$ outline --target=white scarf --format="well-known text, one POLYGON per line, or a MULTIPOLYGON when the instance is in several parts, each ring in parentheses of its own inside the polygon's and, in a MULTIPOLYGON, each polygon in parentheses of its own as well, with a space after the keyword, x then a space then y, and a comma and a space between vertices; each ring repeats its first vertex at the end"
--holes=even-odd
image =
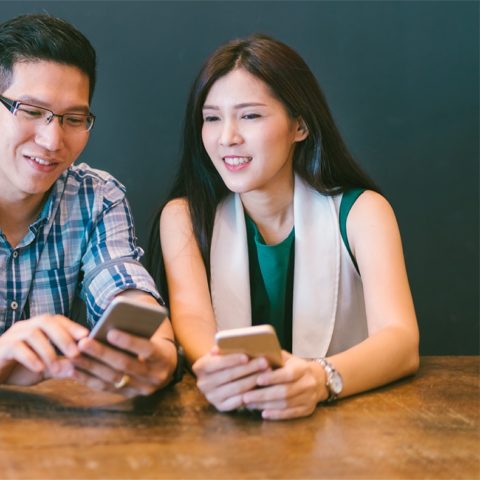
MULTIPOLYGON (((295 255, 293 300, 293 315, 292 350, 295 355, 307 358, 325 356, 331 340, 334 327, 337 307, 340 267, 340 238, 337 212, 332 198, 318 193, 309 186, 299 177, 295 175, 294 196, 295 255)), ((243 208, 239 194, 231 194, 217 207, 211 247, 211 294, 218 330, 251 326, 251 308, 247 235, 243 208)))

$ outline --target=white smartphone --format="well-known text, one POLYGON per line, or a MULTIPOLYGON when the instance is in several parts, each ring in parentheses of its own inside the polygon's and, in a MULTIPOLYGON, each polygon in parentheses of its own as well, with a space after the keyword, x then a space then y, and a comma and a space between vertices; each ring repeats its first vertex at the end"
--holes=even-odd
POLYGON ((89 336, 101 342, 108 343, 107 334, 111 329, 118 329, 139 337, 150 338, 160 325, 164 319, 168 316, 168 311, 165 307, 152 305, 124 297, 116 297, 107 308, 95 326, 91 331, 89 336))
POLYGON ((215 339, 221 353, 244 353, 251 357, 264 356, 273 368, 284 366, 281 353, 281 348, 274 328, 270 325, 261 325, 256 326, 234 329, 230 329, 217 332, 215 339))

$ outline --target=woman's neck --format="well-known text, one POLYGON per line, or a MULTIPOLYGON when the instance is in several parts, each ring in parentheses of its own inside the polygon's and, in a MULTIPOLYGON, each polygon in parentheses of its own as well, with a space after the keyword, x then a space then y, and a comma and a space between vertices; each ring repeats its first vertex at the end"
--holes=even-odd
POLYGON ((286 238, 292 230, 294 224, 293 205, 293 176, 292 181, 287 185, 266 191, 258 190, 241 194, 241 198, 244 208, 248 215, 254 222, 259 230, 264 240, 268 244, 277 244, 286 238))

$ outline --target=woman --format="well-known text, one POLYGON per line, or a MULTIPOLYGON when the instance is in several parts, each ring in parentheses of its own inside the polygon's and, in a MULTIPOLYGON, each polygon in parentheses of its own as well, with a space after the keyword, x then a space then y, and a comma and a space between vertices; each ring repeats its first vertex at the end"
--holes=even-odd
POLYGON ((314 76, 300 56, 289 47, 269 37, 258 35, 223 45, 207 60, 192 88, 186 112, 182 160, 174 188, 159 217, 161 248, 158 242, 158 221, 152 236, 154 245, 149 254, 157 263, 151 267, 166 280, 173 326, 196 375, 198 387, 218 410, 227 411, 243 407, 260 410, 264 419, 284 419, 310 415, 319 402, 346 396, 374 388, 415 372, 418 367, 418 329, 406 273, 399 232, 393 211, 371 180, 358 167, 345 147, 314 76), (273 323, 282 344, 285 366, 272 371, 264 358, 250 359, 241 354, 221 355, 213 343, 216 330, 266 323, 273 323))

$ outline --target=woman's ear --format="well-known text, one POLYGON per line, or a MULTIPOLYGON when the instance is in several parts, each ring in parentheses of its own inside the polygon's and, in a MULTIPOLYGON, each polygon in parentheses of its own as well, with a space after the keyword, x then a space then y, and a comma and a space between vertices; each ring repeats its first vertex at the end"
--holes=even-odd
POLYGON ((308 137, 309 133, 308 128, 305 123, 303 119, 299 116, 297 119, 297 129, 295 137, 295 142, 300 142, 304 140, 308 137))

